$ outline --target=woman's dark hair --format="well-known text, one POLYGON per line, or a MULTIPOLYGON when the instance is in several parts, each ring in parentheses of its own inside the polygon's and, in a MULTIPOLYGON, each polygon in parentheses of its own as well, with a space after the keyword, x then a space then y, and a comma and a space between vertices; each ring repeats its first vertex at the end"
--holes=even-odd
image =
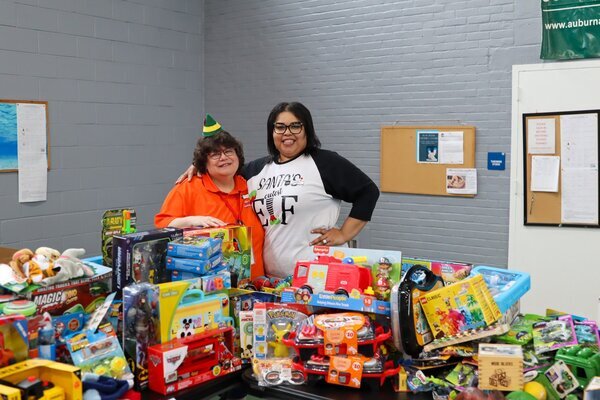
POLYGON ((293 114, 302 122, 307 141, 307 145, 302 154, 310 154, 316 149, 321 147, 321 143, 319 139, 316 135, 311 114, 309 110, 301 103, 297 102, 281 102, 272 109, 269 115, 267 125, 267 142, 269 154, 276 160, 279 158, 279 152, 275 145, 273 135, 274 124, 279 114, 286 111, 293 114))
POLYGON ((233 149, 236 153, 239 160, 239 165, 236 174, 239 174, 244 164, 243 146, 239 141, 226 131, 222 131, 212 136, 198 139, 194 152, 193 159, 193 165, 197 168, 199 172, 203 174, 207 173, 207 165, 209 154, 228 149, 233 149))

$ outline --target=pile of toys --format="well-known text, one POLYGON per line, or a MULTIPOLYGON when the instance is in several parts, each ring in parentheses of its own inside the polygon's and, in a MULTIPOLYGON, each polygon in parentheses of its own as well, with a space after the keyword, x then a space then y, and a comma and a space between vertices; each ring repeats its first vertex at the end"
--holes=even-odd
POLYGON ((369 387, 372 391, 431 392, 435 399, 485 398, 490 392, 494 398, 525 399, 569 399, 600 387, 600 338, 596 322, 550 310, 545 315, 519 314, 519 300, 530 289, 530 275, 518 271, 446 261, 404 257, 400 251, 314 246, 312 259, 297 261, 293 274, 285 279, 251 276, 251 230, 242 226, 182 230, 171 228, 137 232, 135 209, 108 210, 103 217, 102 257, 83 259, 84 251, 72 248, 61 253, 49 248, 17 250, 8 264, 0 266, 0 284, 6 292, 0 302, 0 394, 14 398, 82 398, 83 390, 97 390, 100 398, 125 397, 150 390, 167 395, 240 371, 247 364, 258 386, 309 385, 319 381, 355 389, 369 387), (102 393, 105 387, 114 388, 113 393, 102 393))

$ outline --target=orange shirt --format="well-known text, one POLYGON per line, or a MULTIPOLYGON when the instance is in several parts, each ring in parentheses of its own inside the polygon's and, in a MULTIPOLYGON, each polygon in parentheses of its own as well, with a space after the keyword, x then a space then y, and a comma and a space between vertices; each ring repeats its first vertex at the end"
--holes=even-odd
POLYGON ((252 207, 252 202, 243 200, 242 196, 248 194, 247 181, 239 175, 235 176, 235 188, 229 193, 223 193, 216 186, 208 174, 204 174, 201 178, 194 176, 190 182, 185 181, 174 186, 167 196, 159 212, 155 217, 155 224, 157 228, 167 227, 175 218, 190 216, 211 216, 219 219, 228 224, 238 224, 238 219, 246 226, 251 227, 252 242, 254 262, 251 272, 253 278, 264 274, 263 257, 262 253, 263 249, 264 235, 263 228, 252 207), (228 208, 225 202, 229 204, 228 208))

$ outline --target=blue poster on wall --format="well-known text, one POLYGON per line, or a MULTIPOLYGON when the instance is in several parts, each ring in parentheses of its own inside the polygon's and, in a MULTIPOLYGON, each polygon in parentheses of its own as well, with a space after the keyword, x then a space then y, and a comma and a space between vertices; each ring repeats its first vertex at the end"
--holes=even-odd
POLYGON ((439 131, 417 131, 417 162, 422 163, 438 163, 439 157, 439 131))
POLYGON ((16 104, 12 103, 0 103, 0 170, 12 170, 18 168, 17 145, 17 119, 16 104))

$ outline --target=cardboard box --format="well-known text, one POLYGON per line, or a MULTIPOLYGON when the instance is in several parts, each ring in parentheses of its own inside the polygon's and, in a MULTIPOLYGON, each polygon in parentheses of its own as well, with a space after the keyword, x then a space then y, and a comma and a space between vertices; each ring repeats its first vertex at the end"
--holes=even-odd
MULTIPOLYGON (((221 265, 222 257, 220 250, 219 252, 213 255, 208 259, 201 259, 183 258, 171 256, 169 250, 167 253, 166 264, 167 270, 177 270, 177 271, 193 273, 197 275, 204 275, 209 273, 221 265)), ((171 243, 167 244, 169 249, 177 244, 171 243)))
POLYGON ((12 259, 12 256, 18 249, 4 247, 0 247, 0 263, 8 264, 12 259))
POLYGON ((170 281, 170 276, 166 269, 166 256, 168 243, 181 238, 183 234, 181 229, 169 228, 139 232, 126 235, 113 237, 113 289, 117 294, 117 298, 121 297, 123 288, 133 282, 161 283, 170 281))
POLYGON ((83 259, 82 261, 92 267, 96 271, 95 276, 76 279, 45 287, 41 287, 27 294, 27 296, 31 301, 35 302, 38 308, 38 313, 48 312, 52 315, 63 315, 66 311, 73 312, 93 312, 98 305, 102 304, 107 295, 111 292, 110 288, 112 276, 112 272, 110 268, 101 265, 102 256, 83 259))
POLYGON ((478 357, 479 381, 478 387, 483 390, 489 390, 512 391, 522 390, 524 385, 523 376, 523 354, 521 345, 496 344, 480 343, 478 357))
POLYGON ((480 274, 459 282, 430 292, 419 298, 424 313, 436 339, 446 336, 452 336, 464 331, 487 326, 500 319, 502 314, 489 291, 485 282, 480 274))

